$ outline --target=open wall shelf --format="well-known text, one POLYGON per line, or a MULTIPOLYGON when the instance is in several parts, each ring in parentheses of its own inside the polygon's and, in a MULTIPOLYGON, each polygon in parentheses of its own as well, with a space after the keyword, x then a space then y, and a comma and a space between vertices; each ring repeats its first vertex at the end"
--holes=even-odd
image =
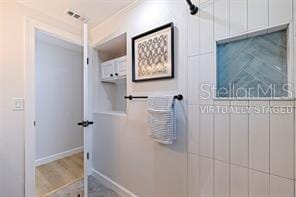
POLYGON ((96 77, 97 81, 95 89, 96 98, 95 103, 95 111, 99 113, 126 113, 126 101, 124 97, 127 91, 126 72, 126 47, 127 49, 126 40, 126 34, 121 34, 123 35, 118 36, 103 43, 96 47, 95 52, 97 57, 96 68, 96 77))

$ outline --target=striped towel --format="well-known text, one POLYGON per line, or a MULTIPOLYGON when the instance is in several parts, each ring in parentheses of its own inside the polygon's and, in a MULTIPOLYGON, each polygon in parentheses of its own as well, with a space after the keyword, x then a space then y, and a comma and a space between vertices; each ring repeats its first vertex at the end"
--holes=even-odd
POLYGON ((154 96, 148 98, 148 122, 150 129, 150 136, 156 141, 163 144, 172 144, 175 139, 176 141, 176 115, 174 101, 174 96, 154 96))

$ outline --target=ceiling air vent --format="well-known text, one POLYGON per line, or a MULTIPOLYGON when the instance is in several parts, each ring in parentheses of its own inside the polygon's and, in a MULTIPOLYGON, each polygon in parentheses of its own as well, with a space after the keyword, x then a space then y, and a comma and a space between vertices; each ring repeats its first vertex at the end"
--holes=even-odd
POLYGON ((81 16, 81 15, 74 11, 69 9, 66 9, 64 13, 69 16, 84 23, 87 23, 89 19, 86 17, 81 16))

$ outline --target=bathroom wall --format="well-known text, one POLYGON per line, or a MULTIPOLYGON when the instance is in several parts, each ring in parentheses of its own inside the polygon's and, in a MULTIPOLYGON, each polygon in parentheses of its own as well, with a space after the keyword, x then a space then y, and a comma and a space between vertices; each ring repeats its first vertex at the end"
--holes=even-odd
MULTIPOLYGON (((149 136, 149 131, 147 123, 147 102, 144 100, 135 100, 133 101, 128 101, 127 112, 127 116, 99 113, 95 113, 94 116, 95 123, 93 137, 93 168, 134 193, 142 197, 183 197, 187 196, 187 134, 186 121, 187 112, 186 100, 181 102, 177 102, 178 126, 178 134, 176 142, 172 145, 161 145, 153 141, 149 136)), ((127 55, 128 59, 127 94, 138 95, 145 95, 162 94, 166 93, 173 94, 182 93, 187 99, 187 6, 184 2, 179 0, 159 1, 145 0, 147 1, 140 1, 126 10, 122 11, 91 31, 91 35, 92 43, 95 44, 111 38, 122 33, 127 32, 127 55), (131 72, 131 38, 139 34, 170 22, 174 22, 176 35, 175 41, 176 47, 175 60, 176 58, 176 78, 172 80, 164 80, 140 83, 132 83, 131 72)), ((94 68, 94 95, 98 95, 93 100, 95 101, 94 106, 99 106, 95 103, 99 101, 99 95, 97 83, 98 77, 98 66, 95 60, 96 64, 94 68)))
MULTIPOLYGON (((188 97, 188 141, 183 141, 181 148, 188 144, 188 197, 237 197, 252 196, 291 197, 295 195, 295 116, 294 101, 242 101, 200 100, 199 85, 205 83, 215 84, 215 40, 235 36, 269 27, 291 22, 292 34, 289 38, 290 43, 294 43, 294 25, 293 21, 295 2, 291 0, 194 0, 200 7, 199 15, 193 16, 189 15, 187 7, 176 1, 145 1, 126 10, 105 21, 103 25, 94 28, 91 34, 94 43, 104 40, 109 36, 114 36, 121 32, 127 31, 130 45, 130 37, 162 23, 163 19, 176 22, 179 43, 176 48, 178 61, 185 64, 177 64, 178 73, 177 80, 136 84, 130 82, 130 72, 128 80, 128 93, 139 94, 147 94, 156 93, 160 91, 175 90, 186 92, 183 88, 187 87, 188 97), (293 106, 293 113, 283 114, 274 114, 270 113, 260 114, 208 114, 200 113, 200 106, 222 106, 245 107, 270 106, 272 110, 279 106, 293 106), (188 67, 186 62, 183 55, 187 55, 188 67), (187 13, 188 27, 185 19, 185 13, 187 13), (183 45, 187 40, 187 46, 183 45), (188 39, 186 33, 188 28, 188 39)), ((129 103, 127 116, 124 129, 117 129, 120 133, 119 138, 108 136, 119 144, 118 150, 116 158, 120 158, 116 167, 106 170, 106 174, 140 196, 187 196, 183 187, 185 170, 180 167, 180 163, 184 164, 184 152, 158 145, 152 142, 146 135, 147 129, 145 119, 146 102, 134 101, 129 103), (173 156, 180 155, 179 159, 173 156), (171 165, 166 167, 171 161, 171 165)), ((110 157, 111 152, 105 152, 110 157)), ((290 55, 294 56, 291 50, 290 55)))
MULTIPOLYGON (((263 115, 258 117, 250 115, 202 115, 198 113, 198 81, 213 80, 213 44, 214 36, 226 36, 270 25, 275 25, 292 19, 295 14, 291 10, 296 3, 291 0, 213 0, 201 0, 201 9, 200 16, 188 16, 188 55, 187 51, 187 6, 181 0, 147 0, 130 7, 131 11, 122 11, 106 21, 91 32, 93 43, 104 40, 109 36, 113 36, 125 31, 129 32, 129 47, 131 37, 150 29, 168 22, 175 21, 177 28, 177 80, 150 82, 139 84, 132 84, 129 72, 128 85, 128 93, 143 95, 165 91, 180 92, 187 96, 187 56, 188 58, 188 96, 189 106, 188 117, 189 123, 188 146, 189 150, 188 167, 188 196, 226 196, 239 197, 253 194, 249 196, 262 196, 270 192, 272 197, 293 196, 294 190, 294 133, 294 115, 263 115)), ((23 72, 24 58, 24 16, 28 16, 59 28, 75 33, 79 35, 81 30, 52 19, 42 14, 23 7, 11 1, 0 1, 0 8, 0 147, 0 190, 2 196, 24 196, 24 119, 23 112, 11 112, 11 97, 24 97, 23 72)), ((186 108, 183 104, 179 104, 179 135, 176 145, 166 147, 153 143, 147 134, 147 126, 145 122, 146 106, 145 102, 134 101, 129 103, 127 118, 124 122, 125 126, 120 136, 120 154, 118 162, 119 170, 119 183, 143 197, 187 196, 187 155, 186 151, 187 139, 185 122, 186 118, 186 108)), ((231 105, 253 105, 255 102, 242 102, 232 101, 231 105)), ((214 102, 218 105, 223 104, 230 104, 230 102, 214 102)), ((276 102, 262 102, 268 105, 276 102)), ((286 106, 288 102, 280 102, 286 106)))
POLYGON ((76 125, 83 119, 83 52, 82 47, 53 37, 41 32, 38 32, 36 42, 36 117, 36 160, 42 161, 48 157, 74 150, 82 151, 83 145, 83 128, 76 125))
MULTIPOLYGON (((215 40, 230 37, 270 26, 274 26, 289 22, 293 31, 294 2, 290 0, 199 0, 200 12, 198 16, 188 16, 188 125, 189 129, 188 140, 188 149, 189 153, 188 164, 188 196, 193 197, 245 197, 249 196, 254 197, 270 196, 275 197, 295 197, 294 187, 295 183, 295 110, 290 113, 264 113, 260 114, 252 113, 239 114, 235 113, 217 114, 200 112, 200 106, 243 106, 253 108, 260 106, 269 106, 274 109, 278 106, 295 106, 294 101, 221 101, 210 99, 204 100, 199 97, 203 94, 199 91, 199 85, 206 83, 215 84, 215 61, 214 48, 215 40)), ((294 36, 288 37, 293 45, 294 36)), ((289 54, 293 56, 293 49, 289 54)), ((294 67, 293 61, 290 66, 294 67)))
POLYGON ((20 98, 24 97, 24 42, 24 17, 26 16, 63 30, 74 33, 77 35, 81 35, 81 28, 73 27, 55 20, 43 14, 24 7, 13 1, 2 0, 0 3, 0 58, 0 161, 1 165, 0 170, 0 190, 1 196, 23 197, 25 192, 25 187, 24 179, 25 175, 24 166, 24 149, 25 145, 24 134, 24 113, 21 111, 12 111, 12 101, 11 99, 15 97, 20 98))

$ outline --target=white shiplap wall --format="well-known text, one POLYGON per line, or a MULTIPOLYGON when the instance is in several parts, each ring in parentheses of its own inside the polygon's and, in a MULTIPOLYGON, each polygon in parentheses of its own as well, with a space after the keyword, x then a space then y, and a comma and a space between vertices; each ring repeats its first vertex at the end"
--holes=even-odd
POLYGON ((199 105, 238 105, 254 107, 258 105, 271 106, 278 105, 294 105, 294 101, 216 101, 212 99, 205 101, 200 99, 199 85, 205 82, 215 84, 215 61, 214 46, 215 40, 234 36, 256 30, 291 22, 293 18, 293 11, 296 6, 292 0, 194 0, 201 7, 198 16, 188 16, 188 126, 189 130, 188 139, 188 197, 195 197, 291 197, 295 196, 295 113, 289 114, 200 114, 199 105))

